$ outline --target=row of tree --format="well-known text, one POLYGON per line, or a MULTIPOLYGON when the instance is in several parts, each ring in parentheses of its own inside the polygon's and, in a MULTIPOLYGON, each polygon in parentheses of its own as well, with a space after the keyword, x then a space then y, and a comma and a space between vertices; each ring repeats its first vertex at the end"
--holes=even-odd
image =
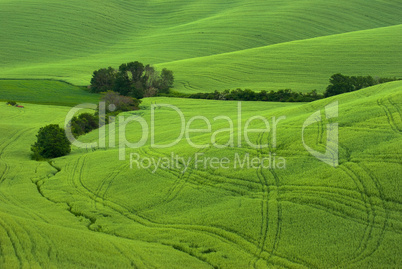
POLYGON ((314 90, 308 93, 296 92, 289 89, 268 92, 264 90, 259 92, 255 92, 249 89, 243 90, 239 88, 235 90, 225 90, 222 92, 217 91, 210 93, 200 93, 192 94, 188 96, 189 98, 198 99, 228 100, 249 101, 264 101, 287 102, 308 102, 324 98, 323 95, 318 93, 314 90))
MULTIPOLYGON (((107 123, 108 115, 111 114, 115 115, 121 112, 135 110, 139 109, 140 102, 142 101, 135 98, 121 95, 113 91, 109 91, 102 93, 101 101, 104 101, 106 106, 106 115, 105 119, 99 120, 99 108, 94 114, 90 113, 83 113, 73 117, 69 122, 68 126, 75 138, 81 135, 88 133, 93 130, 98 129, 102 125, 107 123)), ((71 152, 71 144, 67 137, 64 129, 55 124, 51 124, 39 129, 37 136, 37 140, 31 147, 32 155, 32 159, 36 160, 40 160, 65 156, 71 152)))
POLYGON ((371 76, 349 76, 343 75, 338 73, 331 76, 329 82, 331 83, 327 87, 324 93, 324 97, 328 97, 344 93, 355 91, 364 88, 387 82, 400 80, 396 78, 374 78, 371 76))
POLYGON ((159 93, 168 93, 170 88, 173 86, 174 80, 173 72, 165 68, 159 73, 155 68, 149 65, 144 66, 141 62, 136 61, 127 63, 121 64, 118 70, 111 67, 106 68, 102 68, 93 72, 90 87, 90 92, 98 93, 110 91, 114 91, 125 96, 130 96, 139 99, 146 97, 156 96, 159 93))
POLYGON ((316 90, 307 93, 295 92, 289 89, 268 92, 264 90, 257 92, 247 89, 225 90, 221 92, 217 91, 210 93, 197 93, 184 96, 189 98, 198 99, 227 100, 252 101, 264 101, 287 102, 309 102, 328 97, 344 93, 358 90, 378 84, 394 81, 400 79, 394 78, 374 78, 370 76, 347 76, 340 74, 333 74, 329 81, 331 85, 328 85, 324 94, 318 94, 316 90))

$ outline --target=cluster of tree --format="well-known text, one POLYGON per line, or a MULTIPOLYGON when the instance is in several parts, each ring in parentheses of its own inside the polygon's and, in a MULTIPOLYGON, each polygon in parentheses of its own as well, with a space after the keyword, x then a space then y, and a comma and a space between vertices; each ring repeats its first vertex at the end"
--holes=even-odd
POLYGON ((331 76, 329 81, 331 85, 328 85, 324 93, 324 97, 328 97, 340 94, 354 91, 379 84, 388 82, 398 80, 397 78, 374 78, 370 76, 346 76, 338 73, 331 76))
POLYGON ((174 80, 173 71, 164 68, 159 74, 155 68, 149 65, 144 66, 141 62, 136 61, 123 64, 122 63, 117 71, 113 67, 102 68, 93 72, 90 87, 91 92, 97 93, 110 91, 114 91, 125 96, 130 96, 139 99, 146 97, 156 96, 159 93, 168 93, 173 84, 174 80))
MULTIPOLYGON (((64 129, 55 124, 51 124, 39 129, 37 136, 37 141, 31 146, 32 158, 36 160, 40 160, 59 157, 66 155, 71 152, 71 144, 66 135, 64 129)), ((120 112, 140 109, 139 108, 141 101, 135 98, 121 95, 112 91, 103 92, 100 100, 104 101, 107 109, 105 114, 116 114, 120 112)), ((88 113, 83 113, 73 117, 68 123, 72 133, 76 137, 80 136, 100 127, 100 125, 106 124, 108 117, 99 121, 99 108, 94 114, 88 113)))
POLYGON ((239 88, 235 90, 225 90, 222 92, 217 91, 210 93, 200 93, 192 94, 188 96, 189 98, 198 99, 228 100, 249 101, 265 101, 288 102, 308 102, 324 98, 323 95, 319 94, 314 90, 308 93, 294 92, 289 89, 268 92, 264 90, 259 92, 255 92, 249 89, 243 90, 239 88))

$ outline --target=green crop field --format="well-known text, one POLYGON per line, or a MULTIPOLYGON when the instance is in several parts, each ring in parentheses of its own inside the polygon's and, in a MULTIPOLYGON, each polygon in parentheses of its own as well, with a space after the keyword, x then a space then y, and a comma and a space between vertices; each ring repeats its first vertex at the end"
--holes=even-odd
MULTIPOLYGON (((77 104, 98 103, 101 95, 90 93, 87 88, 94 70, 137 60, 160 69, 167 68, 175 73, 174 91, 185 93, 208 92, 237 88, 259 90, 291 89, 295 91, 323 93, 331 75, 338 73, 350 76, 401 77, 402 2, 395 0, 368 0, 336 1, 302 0, 268 1, 245 0, 100 1, 0 0, 0 268, 285 268, 402 268, 402 81, 394 81, 308 103, 205 100, 164 97, 143 98, 139 110, 124 112, 109 118, 109 124, 81 136, 68 155, 44 161, 31 160, 31 148, 41 127, 50 124, 65 126, 67 116, 77 104), (5 103, 12 100, 23 106, 18 108, 5 103)), ((84 109, 77 113, 95 111, 84 109)))
POLYGON ((88 85, 93 71, 102 67, 117 66, 122 63, 136 60, 154 65, 159 68, 167 67, 173 70, 176 76, 175 89, 182 92, 209 91, 236 88, 268 89, 291 88, 298 91, 324 90, 329 77, 335 73, 347 73, 351 75, 400 76, 402 32, 402 4, 399 0, 369 1, 360 0, 328 2, 315 0, 301 1, 290 0, 282 1, 257 1, 253 0, 221 1, 128 1, 83 1, 69 0, 59 4, 48 0, 18 1, 0 0, 0 23, 2 31, 0 42, 0 78, 47 78, 60 79, 79 85, 88 85))
MULTIPOLYGON (((350 268, 385 267, 398 267, 401 263, 402 218, 401 213, 401 136, 402 124, 400 111, 402 82, 391 82, 344 95, 305 104, 241 102, 242 117, 238 126, 238 102, 160 98, 145 99, 143 110, 133 113, 150 122, 152 104, 159 106, 154 112, 156 145, 169 144, 179 136, 180 118, 176 111, 162 104, 174 105, 183 113, 186 125, 193 116, 203 116, 212 122, 211 132, 229 127, 226 120, 212 120, 218 116, 227 116, 235 122, 234 133, 252 116, 259 115, 267 118, 287 116, 277 124, 276 147, 272 149, 272 132, 249 134, 251 142, 260 145, 270 142, 270 148, 254 148, 244 142, 239 148, 235 134, 235 146, 219 149, 211 146, 203 149, 192 148, 184 137, 177 145, 164 149, 153 148, 149 140, 139 149, 127 149, 124 160, 119 161, 119 149, 109 142, 109 138, 116 138, 115 145, 119 144, 118 133, 106 131, 106 148, 74 148, 70 155, 55 159, 52 163, 31 161, 29 157, 29 148, 39 127, 47 123, 63 123, 69 108, 30 104, 21 109, 1 104, 1 149, 0 220, 1 264, 7 268, 34 266, 46 267, 102 267, 179 268, 239 268, 256 267, 324 268, 342 266, 350 268), (339 101, 339 166, 334 168, 316 159, 305 150, 301 141, 303 123, 310 115, 333 101, 339 101), (171 152, 186 158, 201 154, 202 158, 227 156, 233 163, 238 156, 265 157, 274 151, 277 164, 270 169, 248 167, 228 169, 205 167, 203 163, 190 162, 186 170, 183 163, 170 169, 144 168, 130 158, 130 154, 150 159, 170 157, 171 152), (286 159, 286 170, 277 165, 282 158, 286 159)), ((318 150, 324 150, 326 133, 325 121, 305 130, 306 144, 318 150)), ((128 141, 139 141, 142 127, 135 121, 126 126, 125 133, 128 141)), ((211 133, 189 135, 191 140, 196 145, 211 144, 211 133)), ((215 138, 217 144, 224 145, 230 138, 230 132, 221 132, 215 138)), ((98 141, 98 130, 79 138, 80 142, 98 141)), ((204 121, 194 120, 190 128, 206 129, 204 121)), ((252 128, 262 128, 261 122, 256 122, 252 128)), ((121 115, 127 118, 133 114, 128 112, 121 115)))
POLYGON ((7 101, 12 100, 20 102, 24 102, 40 104, 48 104, 57 105, 72 106, 83 103, 97 103, 99 100, 99 95, 90 93, 85 91, 81 88, 61 81, 45 80, 0 80, 0 93, 1 91, 0 100, 3 101, 7 101))

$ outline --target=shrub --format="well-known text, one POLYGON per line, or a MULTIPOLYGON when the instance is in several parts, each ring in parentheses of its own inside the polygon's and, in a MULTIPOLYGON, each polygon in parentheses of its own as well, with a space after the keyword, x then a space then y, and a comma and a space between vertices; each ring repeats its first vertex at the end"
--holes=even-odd
POLYGON ((114 105, 116 111, 125 111, 138 110, 139 106, 142 101, 135 98, 121 95, 119 93, 112 91, 102 92, 102 96, 101 100, 105 102, 108 109, 109 105, 114 105))
POLYGON ((41 128, 40 129, 37 135, 37 141, 31 146, 31 150, 33 153, 32 158, 36 160, 52 158, 60 157, 66 155, 71 152, 71 145, 70 141, 66 137, 64 129, 60 127, 56 124, 51 124, 41 128))
POLYGON ((9 101, 5 104, 14 106, 18 105, 15 101, 9 101))
POLYGON ((76 137, 89 132, 95 129, 99 128, 99 120, 98 116, 93 115, 89 113, 83 113, 78 116, 74 116, 71 120, 69 124, 70 124, 72 134, 76 137))

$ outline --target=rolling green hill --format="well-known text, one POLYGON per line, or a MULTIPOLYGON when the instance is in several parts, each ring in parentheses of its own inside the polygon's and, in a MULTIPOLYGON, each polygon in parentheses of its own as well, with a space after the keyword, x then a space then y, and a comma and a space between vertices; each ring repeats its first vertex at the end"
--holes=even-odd
POLYGON ((7 101, 12 100, 18 102, 23 102, 41 104, 61 105, 66 106, 72 106, 83 103, 98 103, 100 98, 99 94, 93 94, 81 88, 62 81, 46 80, 0 80, 0 101, 7 101))
MULTIPOLYGON (((238 103, 229 101, 214 101, 161 98, 144 99, 144 110, 122 114, 127 117, 134 113, 150 123, 151 103, 159 105, 155 112, 155 135, 157 144, 168 144, 179 136, 180 119, 177 113, 162 104, 172 104, 181 110, 187 123, 193 116, 203 116, 212 122, 212 132, 228 127, 228 122, 222 119, 214 121, 216 116, 226 116, 233 120, 235 147, 198 149, 191 147, 184 137, 177 145, 164 149, 152 148, 149 141, 139 149, 127 149, 125 161, 119 161, 119 150, 108 143, 107 149, 74 148, 70 155, 56 159, 51 164, 29 160, 29 145, 33 143, 38 128, 48 123, 63 123, 69 108, 44 105, 25 104, 25 110, 0 104, 1 120, 0 161, 0 240, 1 244, 0 267, 56 266, 109 268, 111 264, 116 267, 161 268, 264 268, 269 267, 312 268, 347 267, 352 268, 398 267, 401 263, 402 217, 400 176, 402 171, 401 144, 402 121, 400 112, 402 100, 402 82, 393 82, 306 104, 251 102, 242 102, 241 126, 245 125, 249 118, 258 115, 268 119, 286 116, 277 126, 276 146, 253 148, 243 141, 242 147, 237 145, 238 103), (172 152, 186 158, 201 154, 204 158, 226 157, 233 162, 237 156, 267 157, 274 152, 278 162, 283 157, 286 161, 286 168, 271 169, 247 167, 230 169, 207 167, 192 161, 185 170, 183 163, 169 169, 143 169, 136 164, 130 169, 130 153, 143 158, 170 158, 172 152), (319 122, 304 130, 305 142, 314 149, 321 151, 325 150, 326 123, 336 122, 339 126, 339 166, 334 168, 318 160, 307 152, 302 143, 302 126, 308 117, 335 101, 339 101, 338 118, 319 122)), ((273 134, 271 130, 262 134, 250 133, 250 141, 259 145, 272 142, 273 134)), ((126 129, 127 139, 132 142, 139 141, 141 135, 139 123, 130 123, 126 129)), ((211 133, 190 134, 191 141, 198 145, 211 143, 211 133)), ((216 143, 222 145, 230 141, 230 133, 224 131, 216 136, 216 143)), ((96 130, 78 139, 83 142, 92 142, 99 138, 96 130)), ((201 120, 195 120, 190 128, 207 128, 201 120)), ((112 132, 106 131, 106 141, 113 140, 112 132)), ((262 128, 262 122, 258 121, 249 127, 262 128)))
POLYGON ((74 146, 70 155, 39 163, 30 159, 30 148, 40 127, 49 124, 64 124, 66 115, 76 103, 98 103, 99 95, 91 94, 78 85, 88 86, 93 70, 136 60, 175 71, 175 91, 190 93, 239 88, 274 90, 289 88, 295 91, 324 90, 330 76, 336 73, 385 77, 401 77, 402 3, 396 0, 354 0, 350 1, 292 0, 279 1, 243 0, 100 1, 0 0, 0 268, 334 268, 399 268, 402 263, 402 185, 400 181, 402 173, 402 81, 396 81, 308 103, 243 102, 184 99, 159 97, 143 99, 141 110, 122 113, 103 129, 93 131, 78 138, 82 143, 106 142, 105 148, 98 145, 74 146), (139 148, 119 148, 120 143, 130 144, 144 142, 139 148), (15 100, 25 108, 6 106, 7 100, 15 100), (329 138, 338 133, 337 153, 329 138), (154 147, 151 138, 153 129, 156 145, 174 144, 166 148, 154 147), (308 151, 328 155, 321 161, 308 151), (241 133, 246 130, 263 128, 264 132, 241 133), (269 130, 261 119, 268 119, 269 130), (124 127, 123 120, 133 121, 124 127), (333 160, 339 154, 338 166, 333 160), (197 134, 188 129, 199 129, 197 134))
POLYGON ((332 2, 315 0, 297 1, 251 1, 247 0, 223 1, 182 1, 178 0, 166 2, 154 0, 145 2, 131 1, 83 1, 70 0, 59 3, 50 0, 18 1, 0 0, 0 23, 2 31, 0 42, 0 78, 48 78, 61 79, 80 85, 88 85, 92 72, 96 69, 136 60, 173 69, 176 75, 175 89, 188 92, 220 90, 237 87, 259 89, 291 88, 298 91, 323 90, 330 75, 336 72, 377 76, 399 76, 402 6, 399 0, 365 1, 361 0, 332 2))

